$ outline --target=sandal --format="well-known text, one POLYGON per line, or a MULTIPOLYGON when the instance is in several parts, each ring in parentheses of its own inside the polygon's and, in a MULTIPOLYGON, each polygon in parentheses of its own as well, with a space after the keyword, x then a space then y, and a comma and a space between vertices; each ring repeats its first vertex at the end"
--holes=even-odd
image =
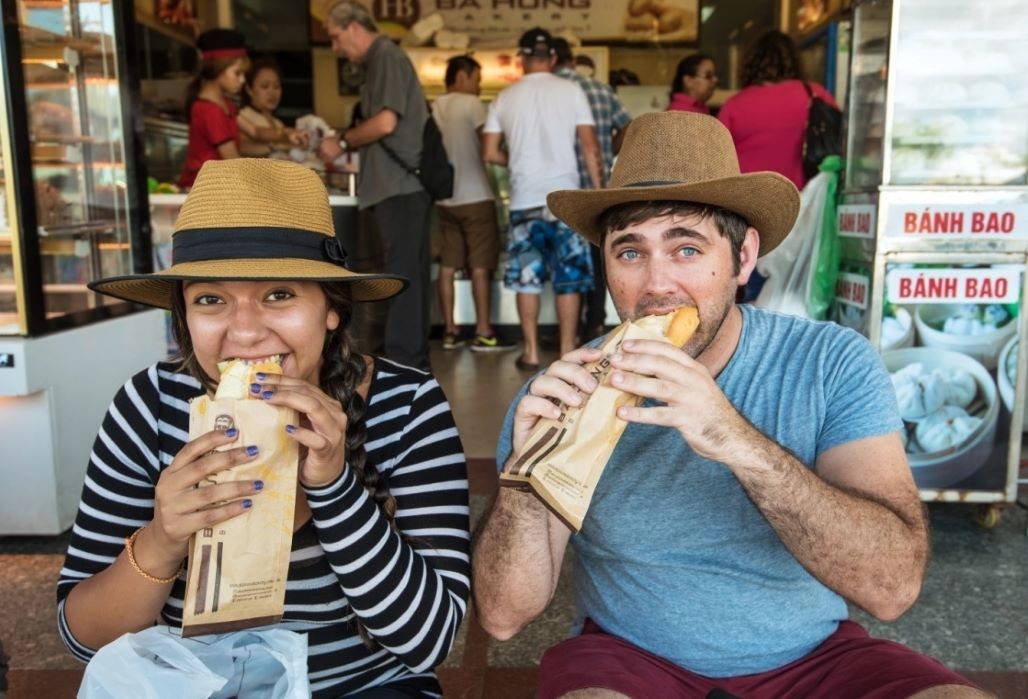
POLYGON ((534 372, 540 369, 540 363, 533 363, 525 361, 524 355, 520 355, 517 359, 515 363, 516 367, 520 370, 527 371, 532 371, 534 372))

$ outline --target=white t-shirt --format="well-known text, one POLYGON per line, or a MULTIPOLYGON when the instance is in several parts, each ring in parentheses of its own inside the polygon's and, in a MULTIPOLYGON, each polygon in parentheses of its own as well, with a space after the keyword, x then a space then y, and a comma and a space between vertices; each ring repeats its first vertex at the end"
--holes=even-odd
POLYGON ((579 176, 575 150, 576 130, 578 125, 595 125, 585 92, 576 84, 547 72, 526 74, 520 81, 500 92, 490 109, 484 129, 485 133, 503 133, 508 147, 512 210, 527 209, 545 205, 547 194, 558 189, 579 189, 579 176))
POLYGON ((432 107, 432 114, 442 134, 447 154, 454 167, 454 187, 452 198, 437 202, 441 205, 454 206, 494 199, 481 154, 480 138, 477 129, 486 122, 486 109, 478 97, 470 94, 450 92, 436 99, 432 107))

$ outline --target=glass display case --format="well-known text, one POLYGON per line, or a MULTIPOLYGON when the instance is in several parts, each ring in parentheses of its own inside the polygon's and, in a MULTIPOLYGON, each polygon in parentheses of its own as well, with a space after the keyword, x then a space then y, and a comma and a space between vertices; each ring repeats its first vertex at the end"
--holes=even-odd
POLYGON ((1019 340, 1028 330, 1028 314, 1023 313, 1028 265, 1028 127, 1028 4, 1015 0, 984 0, 974 3, 951 0, 868 0, 854 6, 847 126, 846 178, 837 215, 841 262, 833 318, 868 335, 891 374, 905 426, 904 443, 922 499, 984 503, 983 523, 995 524, 1000 507, 1016 499, 1019 483, 1028 482, 1028 472, 1020 471, 1028 356, 1019 340))
POLYGON ((146 209, 145 172, 140 165, 143 120, 133 118, 139 83, 129 69, 134 7, 132 2, 57 0, 0 0, 3 22, 0 32, 0 363, 0 473, 7 485, 0 491, 0 535, 59 534, 72 524, 91 446, 111 397, 132 373, 166 356, 163 312, 114 301, 88 291, 86 283, 101 276, 151 271, 150 224, 146 209))
POLYGON ((853 91, 850 100, 849 165, 846 178, 850 187, 885 185, 1025 185, 1028 178, 1028 60, 1028 54, 1023 49, 1028 21, 1028 3, 1006 0, 971 3, 955 0, 881 0, 862 3, 855 9, 853 91))
POLYGON ((103 307, 119 303, 88 291, 85 284, 94 278, 149 270, 149 239, 145 205, 144 173, 138 165, 139 141, 131 111, 138 81, 130 80, 121 27, 131 26, 131 4, 80 0, 17 0, 3 3, 5 29, 3 50, 5 146, 3 156, 6 225, 0 241, 0 333, 37 335, 104 317, 103 307))

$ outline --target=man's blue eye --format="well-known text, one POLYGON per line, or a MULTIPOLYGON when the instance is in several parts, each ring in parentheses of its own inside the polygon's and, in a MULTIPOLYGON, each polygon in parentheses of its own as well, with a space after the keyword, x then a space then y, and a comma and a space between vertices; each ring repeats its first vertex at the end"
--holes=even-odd
POLYGON ((681 248, 679 252, 684 256, 689 257, 696 255, 699 252, 695 248, 689 247, 684 247, 686 248, 681 248))
POLYGON ((625 259, 636 259, 638 256, 638 252, 634 250, 626 250, 621 253, 621 257, 625 259))

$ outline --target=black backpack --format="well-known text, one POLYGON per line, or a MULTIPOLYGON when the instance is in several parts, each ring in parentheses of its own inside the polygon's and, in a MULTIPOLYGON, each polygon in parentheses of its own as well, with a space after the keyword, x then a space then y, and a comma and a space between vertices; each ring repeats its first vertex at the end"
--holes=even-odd
POLYGON ((821 162, 830 155, 842 155, 842 112, 815 95, 807 82, 802 83, 811 100, 808 111, 808 119, 803 142, 802 157, 803 171, 806 178, 812 178, 818 173, 821 162))
POLYGON ((442 136, 431 113, 424 123, 421 157, 417 167, 412 167, 401 159, 382 139, 378 141, 389 156, 407 172, 416 177, 434 202, 452 197, 454 182, 454 168, 450 162, 444 146, 442 136))

